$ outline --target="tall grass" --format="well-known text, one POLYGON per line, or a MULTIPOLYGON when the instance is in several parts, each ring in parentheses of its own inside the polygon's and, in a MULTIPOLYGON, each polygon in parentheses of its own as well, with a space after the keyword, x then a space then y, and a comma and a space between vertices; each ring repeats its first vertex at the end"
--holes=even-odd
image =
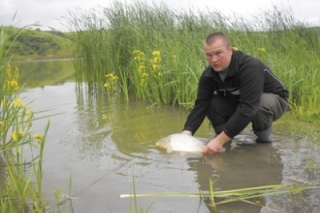
POLYGON ((225 33, 230 37, 233 47, 250 54, 264 61, 283 82, 290 92, 290 110, 294 112, 297 117, 314 120, 320 115, 318 106, 320 102, 319 93, 320 92, 318 67, 320 50, 319 27, 311 27, 297 20, 289 9, 281 9, 274 7, 269 11, 262 11, 252 22, 234 14, 233 18, 224 16, 221 12, 209 9, 201 10, 173 10, 164 4, 156 5, 135 1, 131 4, 114 1, 109 6, 87 11, 81 14, 70 11, 68 20, 70 28, 74 33, 77 73, 78 79, 88 81, 92 87, 102 88, 106 80, 104 76, 111 73, 119 77, 119 87, 125 95, 127 102, 130 93, 139 99, 146 99, 153 103, 178 104, 187 108, 191 107, 196 95, 197 81, 206 63, 202 48, 202 42, 206 35, 215 31, 220 31, 225 33))
POLYGON ((19 98, 19 93, 20 89, 18 84, 19 70, 10 66, 10 57, 6 54, 8 47, 8 38, 14 39, 18 37, 20 33, 13 35, 7 35, 0 29, 0 103, 0 162, 1 173, 0 204, 1 212, 11 213, 30 212, 45 212, 45 208, 46 204, 42 194, 42 177, 43 173, 42 168, 43 154, 44 146, 49 124, 44 128, 44 134, 32 133, 31 126, 32 128, 33 113, 32 108, 26 104, 23 100, 19 98), (32 156, 26 158, 25 152, 32 156))

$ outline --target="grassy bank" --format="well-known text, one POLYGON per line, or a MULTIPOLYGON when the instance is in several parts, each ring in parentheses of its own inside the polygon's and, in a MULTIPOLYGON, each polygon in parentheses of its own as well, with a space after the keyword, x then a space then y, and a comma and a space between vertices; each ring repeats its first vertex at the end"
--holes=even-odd
POLYGON ((70 48, 71 41, 68 37, 70 33, 62 33, 58 31, 45 31, 28 29, 24 29, 21 32, 21 29, 12 27, 0 27, 0 31, 1 30, 8 35, 10 35, 7 40, 5 50, 7 54, 11 56, 13 60, 26 60, 49 59, 54 59, 67 58, 72 57, 72 52, 70 48), (19 34, 17 38, 15 36, 19 34))
POLYGON ((320 102, 319 94, 320 90, 320 85, 317 83, 320 79, 318 70, 320 49, 319 28, 310 27, 297 21, 289 10, 274 7, 272 11, 263 11, 259 17, 255 17, 253 22, 249 22, 240 17, 233 19, 225 17, 222 13, 210 10, 196 11, 174 11, 163 4, 159 6, 147 4, 137 1, 131 4, 116 2, 98 11, 83 12, 81 15, 70 12, 69 24, 71 30, 76 32, 73 38, 75 46, 75 56, 82 59, 76 61, 77 79, 85 79, 92 85, 105 86, 107 92, 121 91, 127 101, 130 94, 134 94, 137 98, 149 100, 153 103, 178 104, 187 108, 191 108, 195 97, 198 78, 206 64, 202 48, 202 42, 206 35, 214 31, 222 31, 230 37, 233 47, 259 58, 266 63, 283 82, 290 92, 290 110, 293 117, 310 122, 317 121, 320 114, 318 106, 320 102))

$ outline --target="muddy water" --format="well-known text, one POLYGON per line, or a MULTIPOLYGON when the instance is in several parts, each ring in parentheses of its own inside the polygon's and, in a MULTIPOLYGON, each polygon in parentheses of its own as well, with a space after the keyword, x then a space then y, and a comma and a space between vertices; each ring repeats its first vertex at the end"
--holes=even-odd
MULTIPOLYGON (((85 213, 91 212, 96 213, 111 212, 115 213, 136 212, 133 198, 120 198, 119 194, 132 194, 134 185, 136 194, 170 192, 188 193, 206 192, 210 190, 209 179, 213 181, 215 190, 225 190, 284 183, 310 183, 319 185, 319 166, 320 159, 319 148, 311 144, 305 139, 288 131, 284 125, 275 125, 273 134, 274 144, 252 144, 254 138, 249 128, 234 139, 232 144, 226 145, 226 152, 211 156, 183 155, 179 153, 168 154, 153 145, 157 140, 170 134, 180 132, 188 112, 179 108, 168 106, 163 107, 151 106, 146 102, 133 100, 128 104, 124 103, 121 98, 86 92, 86 85, 78 86, 72 79, 73 70, 70 61, 23 63, 18 64, 22 78, 26 83, 26 88, 22 95, 27 102, 31 102, 35 115, 33 126, 35 132, 42 132, 50 117, 50 126, 46 143, 43 166, 44 174, 44 191, 49 203, 48 211, 53 211, 54 201, 53 190, 60 190, 64 194, 69 194, 68 179, 72 179, 71 195, 73 200, 64 202, 62 209, 68 212, 85 213), (35 66, 37 71, 33 74, 35 66)), ((305 212, 319 212, 320 191, 314 190, 301 194, 264 197, 258 200, 252 200, 248 203, 241 201, 218 206, 218 212, 243 212, 247 213, 286 212, 298 213, 305 212)), ((206 204, 208 199, 189 197, 149 197, 136 199, 138 208, 152 213, 171 212, 214 212, 206 204)), ((211 138, 214 132, 206 120, 195 135, 202 138, 211 138)))

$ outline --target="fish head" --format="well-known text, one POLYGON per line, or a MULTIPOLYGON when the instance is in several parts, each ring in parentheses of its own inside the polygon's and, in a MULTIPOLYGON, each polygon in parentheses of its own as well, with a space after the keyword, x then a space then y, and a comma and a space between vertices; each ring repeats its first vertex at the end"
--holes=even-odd
POLYGON ((166 137, 160 140, 155 143, 156 147, 164 149, 170 149, 171 147, 171 141, 169 137, 166 137))

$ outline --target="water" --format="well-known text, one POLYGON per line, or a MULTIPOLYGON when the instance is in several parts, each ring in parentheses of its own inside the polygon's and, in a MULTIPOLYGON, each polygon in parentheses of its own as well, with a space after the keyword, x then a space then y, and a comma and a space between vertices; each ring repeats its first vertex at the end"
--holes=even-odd
MULTIPOLYGON (((52 211, 54 205, 53 190, 60 190, 64 194, 68 194, 68 178, 72 178, 72 200, 66 200, 61 208, 69 212, 84 213, 92 212, 99 213, 109 212, 116 213, 134 212, 134 200, 130 198, 120 198, 120 194, 131 194, 134 186, 136 194, 170 192, 179 192, 196 193, 200 191, 206 192, 210 190, 209 179, 213 181, 215 190, 227 190, 284 183, 312 184, 319 185, 319 147, 313 145, 303 138, 285 131, 285 126, 275 125, 273 134, 274 144, 251 144, 254 137, 248 128, 234 140, 238 145, 228 143, 226 152, 210 156, 182 155, 178 153, 168 154, 156 148, 154 144, 160 138, 181 131, 188 112, 177 107, 165 106, 151 106, 147 102, 131 100, 129 104, 123 102, 121 98, 86 92, 84 83, 80 88, 73 80, 72 61, 51 61, 45 62, 19 63, 21 81, 26 82, 25 89, 21 96, 33 107, 36 116, 33 125, 33 132, 42 132, 50 117, 50 126, 45 148, 43 167, 44 173, 44 192, 49 202, 48 211, 52 211)), ((248 203, 241 201, 218 206, 218 212, 242 212, 246 213, 287 212, 297 213, 306 212, 319 212, 320 191, 315 190, 297 195, 282 195, 266 197, 248 203)), ((207 199, 191 197, 149 197, 137 199, 138 208, 145 211, 150 207, 149 212, 201 212, 199 213, 212 212, 206 204, 207 199)), ((213 130, 206 120, 195 135, 204 138, 213 138, 213 130)))

